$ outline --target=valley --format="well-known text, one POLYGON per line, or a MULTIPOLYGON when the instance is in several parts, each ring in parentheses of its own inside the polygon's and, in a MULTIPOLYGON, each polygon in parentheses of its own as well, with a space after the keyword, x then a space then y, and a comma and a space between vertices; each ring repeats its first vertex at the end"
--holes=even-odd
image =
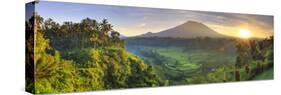
POLYGON ((236 55, 235 50, 235 46, 232 40, 227 39, 186 39, 164 38, 157 38, 160 40, 155 40, 155 38, 133 38, 126 40, 127 44, 127 50, 132 53, 138 56, 142 59, 148 64, 152 64, 158 74, 164 79, 169 80, 170 84, 173 85, 188 84, 187 80, 191 78, 196 75, 206 75, 210 72, 214 71, 219 67, 225 65, 234 65, 235 63, 236 55), (199 42, 198 40, 202 43, 198 43, 178 44, 184 42, 199 42), (213 45, 206 46, 205 42, 213 45), (165 44, 168 40, 170 44, 165 44), (222 43, 217 43, 217 41, 224 42, 222 43))

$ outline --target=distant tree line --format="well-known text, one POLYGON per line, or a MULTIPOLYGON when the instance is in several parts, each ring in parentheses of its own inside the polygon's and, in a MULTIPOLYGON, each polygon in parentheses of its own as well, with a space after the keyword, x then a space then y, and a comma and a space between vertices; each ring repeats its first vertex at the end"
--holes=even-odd
POLYGON ((42 29, 45 34, 46 37, 51 40, 51 45, 55 47, 56 49, 61 50, 65 50, 77 48, 81 48, 94 47, 92 48, 101 47, 106 47, 104 46, 111 47, 122 47, 124 46, 123 41, 119 38, 120 34, 119 32, 113 30, 112 27, 111 23, 110 25, 106 19, 103 19, 101 23, 93 19, 87 18, 83 19, 82 21, 78 23, 70 22, 65 22, 61 25, 50 18, 44 21, 42 29))
POLYGON ((198 49, 204 49, 202 50, 211 49, 216 49, 221 48, 221 45, 225 45, 227 46, 223 46, 227 49, 233 50, 234 47, 235 49, 235 40, 230 38, 215 38, 205 37, 187 38, 181 38, 163 37, 134 37, 130 38, 126 38, 125 41, 125 42, 128 47, 131 46, 136 46, 140 45, 141 46, 153 46, 164 47, 171 46, 180 47, 184 47, 189 50, 198 49))

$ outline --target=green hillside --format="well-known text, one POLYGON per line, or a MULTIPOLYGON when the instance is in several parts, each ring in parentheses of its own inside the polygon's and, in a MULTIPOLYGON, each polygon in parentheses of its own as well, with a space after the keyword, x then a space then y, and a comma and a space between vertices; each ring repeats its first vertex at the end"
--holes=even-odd
MULTIPOLYGON (((62 26, 50 19, 44 21, 42 17, 36 15, 27 22, 26 28, 31 34, 27 36, 27 56, 28 62, 34 61, 35 68, 31 67, 27 67, 27 73, 32 73, 34 70, 34 76, 27 76, 27 90, 31 92, 39 94, 44 93, 58 93, 67 92, 88 91, 92 90, 115 89, 128 88, 161 86, 166 85, 165 81, 156 75, 153 69, 150 65, 146 64, 140 59, 138 57, 127 52, 123 45, 123 41, 119 38, 120 34, 116 31, 113 31, 112 26, 105 19, 100 23, 92 19, 86 18, 79 23, 65 22, 62 26), (31 33, 35 31, 35 36, 31 33), (109 36, 109 31, 112 31, 109 36), (32 48, 34 44, 35 48, 32 48), (34 43, 33 38, 36 42, 34 43)), ((27 65, 33 63, 27 63, 27 65)))

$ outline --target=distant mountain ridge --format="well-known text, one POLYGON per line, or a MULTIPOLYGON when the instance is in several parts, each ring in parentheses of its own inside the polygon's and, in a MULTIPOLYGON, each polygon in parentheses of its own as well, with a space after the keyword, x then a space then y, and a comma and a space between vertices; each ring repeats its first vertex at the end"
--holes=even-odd
POLYGON ((139 36, 140 37, 174 37, 187 38, 204 37, 219 38, 223 38, 230 37, 225 35, 224 35, 217 32, 207 26, 202 23, 194 21, 188 21, 184 23, 175 27, 162 31, 158 32, 159 33, 154 33, 148 32, 139 36))

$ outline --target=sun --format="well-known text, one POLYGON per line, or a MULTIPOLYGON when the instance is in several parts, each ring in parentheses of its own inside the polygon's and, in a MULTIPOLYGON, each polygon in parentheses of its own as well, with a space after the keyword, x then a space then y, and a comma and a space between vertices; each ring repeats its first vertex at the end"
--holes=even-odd
POLYGON ((252 34, 250 33, 252 32, 247 29, 240 29, 239 33, 239 37, 244 38, 250 38, 252 34))

